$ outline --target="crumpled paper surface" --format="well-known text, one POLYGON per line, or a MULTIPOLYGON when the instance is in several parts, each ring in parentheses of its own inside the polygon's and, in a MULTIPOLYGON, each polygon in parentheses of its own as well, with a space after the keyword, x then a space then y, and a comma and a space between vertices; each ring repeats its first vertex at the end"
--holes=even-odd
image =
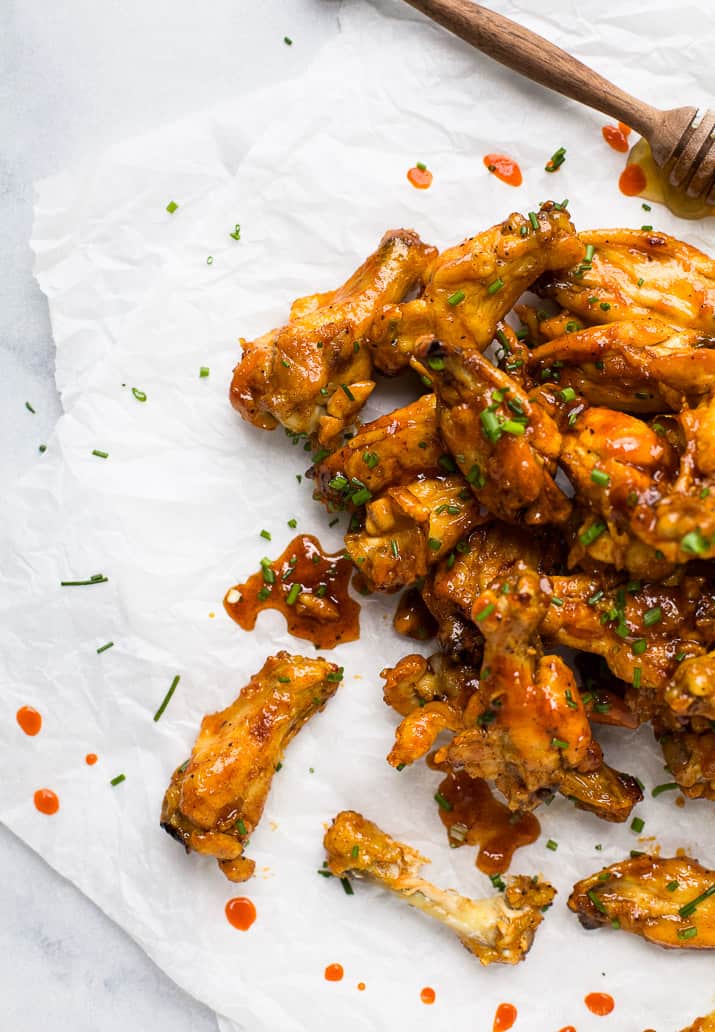
MULTIPOLYGON (((57 349, 57 377, 65 411, 42 459, 7 501, 0 548, 0 681, 5 712, 0 734, 5 760, 0 792, 0 818, 126 929, 176 982, 220 1012, 223 1032, 414 1029, 489 1028, 499 1001, 515 1003, 523 1032, 602 1027, 582 1004, 586 992, 608 990, 617 1000, 609 1028, 671 1032, 714 1005, 711 958, 661 951, 623 933, 583 931, 564 905, 573 880, 628 853, 657 844, 667 856, 679 847, 715 865, 713 804, 689 802, 678 810, 673 792, 642 803, 645 843, 629 830, 576 812, 561 798, 539 812, 543 833, 538 843, 516 854, 514 872, 543 872, 560 890, 525 965, 483 970, 450 933, 366 883, 346 897, 338 882, 317 877, 324 824, 341 808, 357 808, 434 859, 429 876, 473 896, 492 892, 468 848, 450 851, 432 798, 439 777, 421 766, 398 774, 384 763, 396 718, 382 703, 379 670, 415 648, 390 629, 394 599, 364 602, 361 640, 328 654, 345 666, 346 677, 334 700, 291 744, 248 852, 257 860, 257 876, 245 886, 231 887, 210 859, 187 855, 157 826, 161 798, 171 772, 188 754, 202 714, 228 705, 269 652, 312 648, 286 634, 279 614, 263 613, 254 634, 244 634, 221 610, 224 591, 289 542, 288 518, 338 549, 341 534, 297 480, 310 458, 279 433, 265 434, 240 421, 225 399, 239 334, 248 338, 285 319, 292 298, 336 285, 372 250, 386 227, 411 226, 442 247, 550 196, 567 197, 578 227, 652 223, 706 249, 715 245, 712 226, 678 221, 659 207, 647 214, 616 187, 622 159, 601 140, 602 118, 521 81, 390 0, 369 4, 353 0, 342 7, 343 35, 302 80, 237 102, 121 146, 39 186, 33 242, 38 280, 49 299, 57 349), (485 173, 482 156, 504 150, 522 163, 525 185, 515 191, 485 173), (259 917, 248 933, 235 931, 223 917, 226 900, 245 893, 255 901, 259 917), (45 723, 36 739, 21 734, 13 715, 25 703, 40 709, 45 723), (32 792, 45 785, 58 792, 62 808, 53 818, 35 811, 32 792), (431 190, 418 192, 406 182, 405 171, 419 159, 435 173, 431 190), (559 145, 567 148, 567 162, 555 176, 543 172, 544 162, 559 145), (176 673, 181 682, 160 723, 151 719, 176 673), (61 589, 60 580, 85 578, 100 571, 109 583, 61 589), (324 967, 337 960, 346 970, 341 983, 325 982, 324 967), (425 984, 438 993, 431 1008, 419 1002, 425 984), (113 788, 108 781, 122 771, 127 781, 113 788), (238 221, 241 242, 228 237, 238 221)), ((494 6, 553 38, 631 90, 663 106, 707 99, 709 67, 706 0, 679 5, 624 0, 608 13, 524 0, 494 6)), ((664 780, 662 759, 648 729, 600 735, 611 763, 641 776, 648 789, 664 780)), ((367 414, 390 409, 402 388, 381 384, 367 414)))

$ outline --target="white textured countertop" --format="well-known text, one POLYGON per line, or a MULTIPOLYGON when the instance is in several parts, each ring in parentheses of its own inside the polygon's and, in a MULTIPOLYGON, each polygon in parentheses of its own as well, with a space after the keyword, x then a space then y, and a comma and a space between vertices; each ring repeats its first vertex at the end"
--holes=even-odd
MULTIPOLYGON (((257 87, 299 74, 338 29, 337 0, 213 0, 201 5, 192 0, 125 0, 120 4, 92 3, 86 0, 0 4, 0 224, 2 231, 0 290, 0 480, 5 491, 33 463, 61 412, 53 377, 54 354, 46 302, 32 276, 32 257, 29 249, 34 181, 68 166, 80 156, 257 87)), ((179 990, 120 929, 4 828, 0 827, 0 921, 2 1027, 18 1032, 98 1032, 126 1031, 216 1032, 214 1014, 179 990)))

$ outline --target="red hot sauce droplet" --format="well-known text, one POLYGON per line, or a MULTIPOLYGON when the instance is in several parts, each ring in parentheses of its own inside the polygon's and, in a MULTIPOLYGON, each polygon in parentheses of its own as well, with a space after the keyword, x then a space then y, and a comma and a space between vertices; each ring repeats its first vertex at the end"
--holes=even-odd
POLYGON ((611 148, 619 152, 624 153, 628 151, 629 147, 628 141, 626 135, 623 131, 620 126, 607 125, 602 128, 602 135, 611 148))
POLYGON ((344 974, 344 970, 342 965, 338 963, 333 963, 326 966, 324 973, 325 980, 335 982, 342 980, 344 974))
POLYGON ((17 710, 16 717, 17 723, 25 734, 29 736, 34 736, 38 734, 42 726, 42 716, 37 710, 30 706, 24 706, 17 710))
POLYGON ((85 758, 86 764, 91 766, 96 764, 98 758, 96 754, 92 753, 88 753, 85 758))
POLYGON ((55 792, 47 788, 43 788, 34 792, 34 804, 38 811, 47 815, 53 815, 58 811, 60 806, 58 797, 55 792))
POLYGON ((628 164, 619 177, 619 188, 624 195, 631 196, 637 196, 645 189, 647 182, 645 173, 639 164, 628 164))
POLYGON ((421 1001, 426 1005, 430 1005, 434 1003, 436 998, 436 994, 434 989, 430 987, 425 987, 421 990, 420 997, 421 1001))
POLYGON ((497 178, 508 185, 515 187, 521 186, 523 178, 520 167, 517 162, 505 155, 499 154, 486 154, 483 159, 483 163, 492 174, 497 178))
POLYGON ((615 1002, 613 998, 610 994, 599 992, 595 992, 587 995, 584 1000, 586 1007, 594 1014, 598 1016, 605 1016, 611 1013, 615 1006, 615 1002))
POLYGON ((407 178, 413 187, 420 189, 426 189, 430 187, 433 181, 433 175, 428 169, 415 166, 409 169, 407 173, 407 178))
POLYGON ((493 1032, 506 1032, 513 1027, 517 1017, 517 1009, 511 1003, 503 1003, 499 1005, 495 1014, 493 1025, 493 1032))
POLYGON ((255 906, 251 900, 245 897, 235 897, 228 901, 225 907, 225 912, 227 919, 232 926, 242 931, 247 931, 255 921, 256 917, 256 910, 255 906))

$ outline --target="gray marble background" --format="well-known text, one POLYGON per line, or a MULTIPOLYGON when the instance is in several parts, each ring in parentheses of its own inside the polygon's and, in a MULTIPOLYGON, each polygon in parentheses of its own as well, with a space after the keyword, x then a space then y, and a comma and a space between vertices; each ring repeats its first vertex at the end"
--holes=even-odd
MULTIPOLYGON (((32 258, 28 245, 32 219, 33 183, 112 143, 252 89, 299 74, 338 30, 336 0, 87 0, 0 0, 0 482, 6 491, 38 457, 38 445, 46 440, 61 412, 53 378, 54 352, 46 302, 32 275, 32 258), (26 399, 37 410, 35 416, 25 409, 26 399)), ((8 831, 0 826, 0 1028, 9 1032, 164 1032, 216 1032, 215 1016, 176 987, 119 928, 8 831)))

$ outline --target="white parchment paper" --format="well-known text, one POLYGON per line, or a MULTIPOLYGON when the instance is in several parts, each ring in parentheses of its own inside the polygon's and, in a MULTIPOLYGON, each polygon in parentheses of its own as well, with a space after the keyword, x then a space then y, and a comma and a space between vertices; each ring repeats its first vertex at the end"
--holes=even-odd
MULTIPOLYGON (((223 1014, 225 1032, 293 1032, 465 1028, 487 1031, 500 1000, 517 1005, 519 1030, 597 1029, 672 1031, 714 1005, 714 964, 708 955, 667 953, 610 930, 586 933, 564 907, 573 880, 644 845, 626 826, 608 826, 560 801, 540 811, 543 839, 517 854, 514 871, 545 874, 561 891, 523 966, 483 970, 448 932, 366 884, 347 898, 337 882, 317 877, 324 824, 342 807, 359 809, 433 858, 431 877, 475 896, 493 891, 468 849, 450 851, 432 799, 438 777, 421 767, 398 774, 384 763, 396 719, 381 701, 379 670, 413 648, 390 630, 393 601, 369 600, 363 607, 361 640, 331 653, 347 672, 336 698, 292 743, 251 846, 258 874, 246 887, 231 887, 210 859, 186 856, 157 826, 161 798, 172 769, 188 754, 202 714, 228 705, 269 652, 311 648, 287 636, 277 613, 263 614, 254 634, 245 634, 222 613, 223 591, 255 569, 262 554, 277 555, 293 534, 287 519, 338 548, 342 537, 297 478, 310 459, 279 432, 267 435, 240 421, 225 398, 240 334, 248 338, 284 320, 293 297, 337 285, 373 249, 384 229, 404 224, 442 247, 548 197, 568 198, 578 227, 654 224, 708 250, 715 245, 711 226, 682 222, 618 194, 621 158, 601 140, 603 119, 520 81, 389 0, 374 4, 353 0, 343 6, 343 36, 302 79, 133 141, 39 186, 33 240, 38 278, 49 299, 57 350, 57 376, 65 412, 43 458, 5 502, 0 555, 0 681, 3 702, 0 818, 119 922, 178 983, 223 1014), (481 157, 502 150, 521 162, 525 184, 515 191, 487 174, 481 157), (255 901, 259 917, 248 933, 235 931, 223 917, 226 899, 244 892, 255 901), (614 995, 617 1008, 609 1019, 594 1018, 583 1007, 585 993, 602 989, 614 995), (43 732, 28 739, 15 723, 15 710, 26 703, 42 711, 43 732), (33 808, 33 791, 46 785, 59 793, 60 813, 44 817, 33 808), (427 163, 436 177, 429 191, 414 191, 404 173, 418 159, 427 163), (567 162, 555 176, 544 173, 544 162, 559 145, 567 148, 567 162), (159 724, 151 718, 176 673, 181 683, 159 724), (63 589, 58 582, 100 572, 108 583, 63 589), (346 969, 341 983, 326 983, 323 968, 336 960, 346 969), (425 984, 438 993, 432 1008, 418 999, 425 984), (127 780, 113 789, 108 781, 122 771, 127 780), (228 235, 238 221, 241 241, 228 235)), ((667 106, 708 100, 712 85, 706 0, 679 4, 626 0, 597 8, 522 0, 496 4, 649 100, 667 106)), ((715 865, 713 805, 688 802, 682 810, 668 793, 637 810, 665 855, 680 847, 715 865)), ((649 789, 664 779, 661 755, 647 729, 602 735, 609 762, 639 775, 649 789)), ((391 408, 399 388, 382 385, 370 403, 369 415, 391 408)))

